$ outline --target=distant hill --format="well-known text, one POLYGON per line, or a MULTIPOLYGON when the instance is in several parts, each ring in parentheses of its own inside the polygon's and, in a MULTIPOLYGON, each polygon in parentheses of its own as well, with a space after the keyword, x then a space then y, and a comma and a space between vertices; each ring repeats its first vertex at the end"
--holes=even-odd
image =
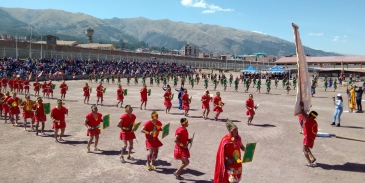
MULTIPOLYGON (((86 41, 85 30, 90 27, 95 31, 94 39, 95 43, 99 40, 114 42, 118 42, 122 39, 124 42, 135 43, 142 41, 148 43, 148 46, 165 47, 168 49, 180 49, 187 43, 197 46, 203 51, 237 54, 247 54, 257 52, 265 52, 269 55, 282 56, 295 54, 295 47, 294 43, 272 36, 253 32, 214 25, 200 24, 195 24, 180 22, 175 22, 166 19, 162 20, 152 20, 142 17, 121 19, 123 18, 101 19, 81 13, 72 13, 60 10, 54 10, 50 9, 44 10, 37 10, 13 8, 0 8, 0 31, 13 33, 20 30, 27 35, 26 29, 30 24, 36 31, 44 34, 63 35, 63 37, 73 37, 86 41)), ((304 47, 305 53, 312 56, 331 56, 339 54, 317 50, 308 47, 304 47)))

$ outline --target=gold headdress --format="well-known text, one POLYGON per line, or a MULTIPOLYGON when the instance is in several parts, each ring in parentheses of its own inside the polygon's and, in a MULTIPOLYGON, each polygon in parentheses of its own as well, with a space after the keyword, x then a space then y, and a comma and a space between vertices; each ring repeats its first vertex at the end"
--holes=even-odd
POLYGON ((133 108, 129 105, 126 105, 125 108, 125 112, 127 112, 131 109, 133 108))
POLYGON ((158 115, 159 114, 155 111, 154 110, 151 114, 152 119, 157 119, 158 115))
POLYGON ((226 128, 230 131, 238 127, 231 121, 232 120, 227 119, 226 124, 226 128))

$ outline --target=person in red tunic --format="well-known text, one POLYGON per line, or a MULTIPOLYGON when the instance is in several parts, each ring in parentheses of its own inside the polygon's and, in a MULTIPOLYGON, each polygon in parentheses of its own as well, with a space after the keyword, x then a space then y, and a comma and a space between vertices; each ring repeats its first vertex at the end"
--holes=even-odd
POLYGON ((18 126, 18 120, 20 112, 19 105, 19 100, 21 100, 17 97, 17 93, 16 92, 12 92, 12 97, 8 98, 7 101, 8 106, 10 110, 9 112, 10 116, 10 121, 12 122, 13 126, 18 126), (14 122, 15 119, 15 124, 14 122))
POLYGON ((203 118, 206 119, 208 118, 208 115, 210 111, 210 107, 209 104, 212 100, 212 98, 211 98, 208 90, 206 90, 204 95, 203 95, 201 99, 202 105, 202 109, 204 109, 203 114, 203 118))
POLYGON ((19 78, 18 83, 18 93, 23 94, 24 85, 23 87, 24 84, 24 81, 23 80, 19 78))
POLYGON ((85 124, 85 125, 87 129, 87 136, 90 136, 90 138, 88 142, 87 151, 87 153, 90 153, 90 146, 92 143, 95 136, 94 151, 101 151, 97 147, 99 139, 100 129, 100 123, 104 122, 103 121, 103 118, 101 113, 98 112, 98 110, 97 105, 92 105, 91 108, 92 111, 86 115, 85 124))
POLYGON ((7 78, 5 78, 5 77, 1 79, 2 87, 3 90, 1 91, 6 92, 7 88, 8 81, 7 78))
POLYGON ((1 81, 2 77, 0 75, 0 93, 2 90, 2 82, 1 81))
POLYGON ((13 81, 13 91, 15 92, 19 92, 19 78, 17 77, 15 77, 13 81))
POLYGON ((144 83, 143 86, 144 87, 140 90, 140 94, 141 102, 140 108, 142 111, 142 107, 144 103, 144 109, 146 109, 148 94, 147 87, 144 83))
POLYGON ((184 115, 187 116, 188 116, 188 111, 189 113, 190 106, 189 106, 191 101, 189 97, 188 93, 186 89, 184 89, 184 93, 181 98, 182 98, 182 106, 185 111, 184 110, 184 115))
POLYGON ((38 80, 37 78, 33 84, 34 89, 35 93, 35 96, 41 96, 39 95, 40 87, 40 82, 39 84, 38 80))
POLYGON ((22 112, 22 116, 24 120, 24 129, 26 132, 27 123, 27 119, 30 118, 31 120, 31 129, 34 130, 35 130, 34 125, 34 112, 32 110, 32 100, 30 100, 30 95, 28 94, 26 94, 25 97, 26 100, 23 101, 20 105, 20 106, 23 110, 22 112))
POLYGON ((90 90, 90 86, 89 88, 88 83, 85 83, 85 86, 83 88, 84 93, 83 96, 85 97, 84 100, 84 104, 87 104, 85 103, 89 104, 90 90))
POLYGON ((136 118, 136 116, 131 112, 133 112, 133 108, 129 105, 126 105, 125 108, 125 114, 121 115, 120 120, 117 126, 120 128, 121 128, 120 134, 120 138, 123 142, 123 147, 121 150, 120 159, 121 163, 126 163, 126 161, 124 159, 124 153, 126 150, 129 143, 128 153, 128 155, 127 159, 133 161, 135 161, 135 159, 130 155, 133 148, 133 139, 137 138, 136 137, 133 131, 132 132, 136 118))
POLYGON ((14 78, 13 77, 9 79, 9 84, 10 92, 12 92, 14 88, 14 78))
POLYGON ((170 113, 171 105, 172 107, 171 99, 172 95, 171 90, 171 88, 167 88, 167 91, 165 92, 163 98, 164 96, 164 104, 166 107, 165 112, 167 113, 165 114, 170 113))
POLYGON ((45 80, 42 85, 42 87, 43 99, 46 95, 47 94, 48 95, 47 83, 45 80))
POLYGON ((191 139, 189 139, 189 134, 187 128, 189 126, 188 121, 186 118, 181 118, 180 122, 181 126, 176 129, 175 134, 175 139, 174 158, 177 159, 181 160, 182 164, 181 165, 176 172, 174 172, 175 177, 179 180, 183 180, 183 177, 181 177, 181 173, 184 168, 188 166, 189 162, 190 154, 188 147, 188 144, 191 143, 191 139))
POLYGON ((120 107, 122 108, 124 97, 124 90, 121 85, 122 84, 118 84, 117 95, 117 101, 118 99, 117 108, 119 104, 121 104, 120 107))
POLYGON ((41 97, 38 97, 35 104, 31 107, 33 107, 34 115, 34 120, 36 123, 36 136, 38 136, 38 132, 39 122, 41 122, 41 133, 43 136, 47 134, 44 133, 44 129, 46 120, 46 115, 44 109, 44 105, 41 97))
POLYGON ((318 115, 319 114, 315 111, 311 111, 308 115, 304 109, 303 105, 304 106, 303 102, 300 102, 301 108, 302 109, 301 114, 303 118, 303 133, 304 137, 303 142, 303 151, 308 163, 307 166, 308 166, 312 167, 316 165, 315 163, 316 159, 311 152, 310 148, 311 149, 313 148, 315 139, 316 139, 316 135, 318 131, 318 125, 316 120, 315 119, 318 115))
MULTIPOLYGON (((7 103, 7 100, 10 98, 9 91, 6 91, 3 97, 1 97, 1 105, 4 112, 4 115, 5 123, 7 123, 7 115, 10 111, 10 109, 7 103)), ((10 114, 9 115, 10 117, 10 114)))
POLYGON ((29 79, 27 76, 26 79, 23 84, 24 84, 24 86, 25 94, 29 94, 30 84, 29 79))
POLYGON ((255 114, 255 109, 257 108, 254 104, 253 95, 251 94, 249 94, 249 98, 250 99, 246 100, 246 110, 247 108, 246 115, 250 116, 249 117, 247 123, 249 125, 251 125, 255 114))
POLYGON ((51 98, 53 99, 53 89, 52 88, 53 84, 51 80, 50 79, 48 84, 47 82, 47 96, 49 99, 49 94, 51 94, 51 98))
POLYGON ((60 87, 61 99, 63 99, 64 101, 66 93, 67 89, 67 85, 63 79, 63 81, 61 85, 60 83, 60 87))
POLYGON ((54 134, 55 142, 60 142, 65 141, 61 138, 63 137, 66 126, 65 115, 68 114, 68 109, 62 105, 64 104, 62 100, 57 100, 57 106, 51 109, 51 118, 53 122, 53 128, 55 129, 54 134), (59 129, 61 130, 60 137, 58 140, 58 133, 59 129))
POLYGON ((102 85, 102 81, 101 83, 100 81, 99 86, 97 86, 96 90, 97 100, 97 104, 95 105, 98 105, 100 99, 101 102, 101 105, 103 105, 103 93, 104 87, 102 85))
POLYGON ((232 182, 237 183, 241 180, 242 170, 241 150, 243 151, 246 149, 242 143, 241 137, 239 135, 237 126, 232 122, 228 120, 226 123, 226 126, 229 133, 224 136, 221 141, 218 148, 216 159, 215 169, 214 176, 214 183, 230 183, 232 182))
POLYGON ((224 105, 220 96, 220 92, 216 92, 216 95, 213 100, 214 109, 212 110, 216 112, 215 120, 217 121, 220 114, 221 112, 222 114, 223 110, 222 108, 224 105))
POLYGON ((146 140, 146 148, 149 152, 147 156, 147 168, 148 170, 152 170, 156 168, 154 165, 155 160, 157 159, 159 148, 163 145, 159 139, 158 138, 159 133, 162 129, 162 125, 161 121, 158 120, 158 113, 154 110, 151 114, 151 116, 152 120, 149 120, 145 122, 143 126, 144 126, 141 132, 145 134, 146 140))

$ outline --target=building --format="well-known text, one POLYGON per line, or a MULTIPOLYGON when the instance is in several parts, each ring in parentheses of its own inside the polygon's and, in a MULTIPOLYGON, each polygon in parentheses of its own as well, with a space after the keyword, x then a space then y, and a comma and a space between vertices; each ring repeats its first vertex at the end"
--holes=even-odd
POLYGON ((77 47, 84 48, 93 49, 108 50, 116 50, 116 47, 112 44, 103 44, 95 43, 92 43, 88 44, 79 44, 75 46, 77 47))
POLYGON ((170 55, 180 55, 180 54, 179 50, 170 50, 169 54, 170 52, 170 55))
MULTIPOLYGON (((68 41, 60 40, 56 40, 56 45, 59 46, 69 46, 73 47, 78 45, 78 42, 76 41, 68 41)), ((51 43, 47 43, 47 41, 38 41, 34 43, 39 44, 49 44, 51 43)), ((50 44, 54 44, 53 42, 50 44)))
POLYGON ((199 55, 199 47, 196 47, 189 44, 187 44, 182 48, 181 55, 191 57, 197 57, 198 59, 199 55))

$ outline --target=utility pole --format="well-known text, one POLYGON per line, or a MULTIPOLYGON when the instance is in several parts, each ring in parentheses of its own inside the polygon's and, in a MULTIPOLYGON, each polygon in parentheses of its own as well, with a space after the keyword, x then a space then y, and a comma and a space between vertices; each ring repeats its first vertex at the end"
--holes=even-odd
POLYGON ((31 33, 29 41, 30 45, 29 52, 29 58, 31 59, 32 58, 31 47, 32 31, 32 27, 30 25, 31 33))

